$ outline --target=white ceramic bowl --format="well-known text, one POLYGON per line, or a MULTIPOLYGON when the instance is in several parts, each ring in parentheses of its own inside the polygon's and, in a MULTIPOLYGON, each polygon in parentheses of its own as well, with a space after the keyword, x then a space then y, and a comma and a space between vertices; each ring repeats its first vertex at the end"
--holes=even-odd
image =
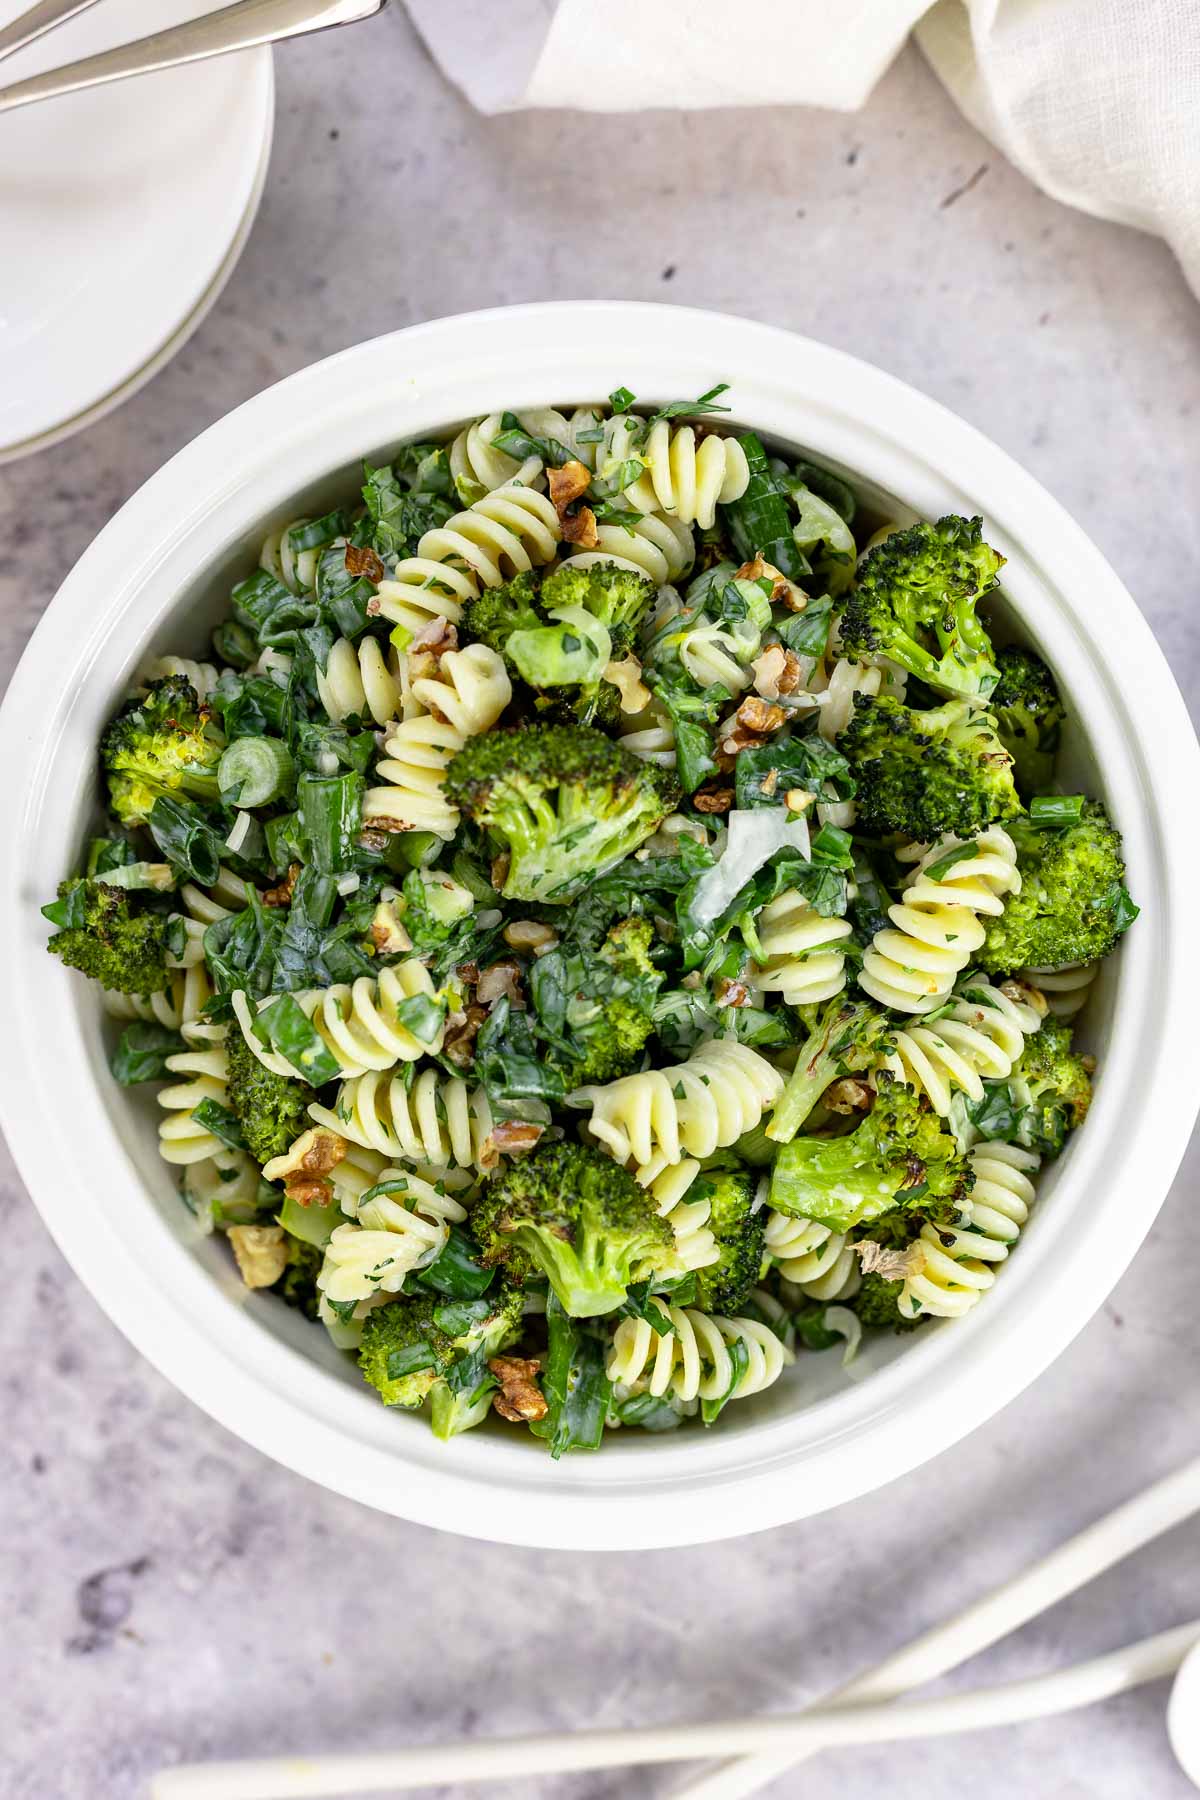
POLYGON ((191 443, 124 505, 67 578, 32 640, 0 715, 0 841, 4 846, 0 939, 8 948, 8 1026, 0 1042, 0 1111, 28 1187, 64 1254, 119 1327, 186 1395, 261 1450, 326 1486, 408 1519, 478 1536, 536 1545, 598 1549, 682 1544, 739 1534, 812 1514, 880 1485, 951 1445, 1009 1401, 1057 1355, 1107 1296, 1147 1231, 1181 1157, 1197 1107, 1189 1010, 1170 1002, 1200 985, 1200 937, 1192 926, 1197 856, 1186 822, 1200 786, 1199 748, 1166 663, 1130 597, 1092 544, 1039 485, 976 431, 899 382, 841 353, 761 325, 674 307, 586 303, 521 307, 430 323, 351 349, 262 393, 191 443), (622 382, 651 402, 695 394, 728 379, 735 420, 853 472, 858 484, 928 515, 981 512, 989 539, 1009 557, 1004 589, 1014 615, 1057 670, 1072 707, 1067 773, 1106 798, 1125 834, 1132 889, 1143 914, 1099 984, 1088 1027, 1102 1063, 1091 1118, 1041 1184, 1041 1200, 1018 1251, 983 1304, 966 1319, 872 1347, 843 1378, 835 1355, 808 1358, 763 1397, 728 1410, 717 1430, 614 1434, 602 1454, 551 1461, 532 1441, 486 1428, 443 1446, 421 1420, 387 1412, 314 1329, 269 1296, 246 1296, 221 1245, 195 1238, 155 1144, 153 1102, 123 1092, 108 1079, 96 994, 45 954, 39 907, 73 863, 93 804, 96 735, 135 666, 152 650, 198 651, 267 528, 353 479, 360 458, 497 408, 601 398, 622 382))

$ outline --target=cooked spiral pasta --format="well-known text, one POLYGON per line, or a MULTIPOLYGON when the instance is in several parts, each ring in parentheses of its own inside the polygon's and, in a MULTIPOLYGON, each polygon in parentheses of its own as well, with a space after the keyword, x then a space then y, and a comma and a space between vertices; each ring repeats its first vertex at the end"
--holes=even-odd
POLYGON ((657 1160, 659 1166, 681 1162, 685 1156, 704 1158, 735 1143, 746 1131, 753 1129, 784 1088, 784 1077, 758 1052, 733 1040, 711 1039, 699 1044, 686 1061, 664 1070, 650 1070, 577 1091, 572 1101, 587 1101, 591 1107, 589 1126, 592 1135, 616 1160, 643 1168, 657 1160))
POLYGON ((647 576, 659 586, 676 581, 691 569, 695 556, 695 547, 691 529, 678 521, 658 513, 648 513, 629 526, 600 523, 597 528, 598 542, 596 548, 578 552, 564 559, 561 566, 585 568, 600 563, 609 563, 647 576))
POLYGON ((709 1265, 719 1259, 719 1253, 713 1233, 707 1226, 712 1204, 707 1198, 688 1201, 687 1196, 700 1172, 700 1164, 693 1158, 674 1164, 653 1163, 637 1170, 637 1180, 652 1195, 660 1217, 666 1218, 675 1235, 675 1249, 669 1260, 669 1272, 683 1274, 709 1265))
POLYGON ((459 651, 448 651, 440 657, 438 677, 420 677, 412 683, 412 698, 426 710, 398 722, 385 741, 386 754, 375 767, 384 784, 368 789, 363 802, 363 821, 369 825, 387 820, 387 828, 429 830, 449 839, 458 827, 459 813, 446 797, 443 784, 446 767, 470 737, 491 729, 512 697, 512 686, 501 655, 482 643, 474 643, 459 651))
MULTIPOLYGON (((496 447, 494 441, 502 431, 502 416, 495 413, 462 429, 451 444, 449 455, 451 472, 459 495, 469 504, 482 493, 488 493, 507 484, 531 485, 543 475, 544 464, 536 453, 521 460, 496 447)), ((550 407, 523 410, 517 417, 522 429, 532 436, 557 440, 571 448, 571 427, 561 413, 550 407)))
POLYGON ((1100 965, 1098 961, 1080 963, 1065 964, 1057 967, 1031 967, 1021 970, 1019 978, 1037 988, 1045 997, 1050 1012, 1059 1019, 1074 1018, 1086 1005, 1100 965))
POLYGON ((674 1327, 670 1333, 660 1334, 643 1318, 624 1318, 615 1328, 606 1368, 621 1397, 633 1392, 647 1391, 658 1398, 669 1394, 679 1402, 747 1398, 771 1386, 794 1357, 770 1326, 745 1317, 726 1318, 659 1302, 674 1327), (730 1395, 735 1370, 730 1349, 740 1341, 749 1360, 730 1395))
POLYGON ((675 768, 677 759, 674 732, 669 716, 652 707, 624 722, 619 742, 622 747, 642 760, 667 768, 675 768))
POLYGON ((899 1311, 909 1319, 927 1313, 939 1317, 959 1317, 971 1310, 996 1279, 993 1265, 1005 1261, 1027 1219, 1036 1194, 1030 1175, 1039 1168, 1039 1156, 1012 1144, 985 1143, 976 1147, 968 1158, 977 1179, 960 1223, 950 1231, 939 1231, 927 1223, 917 1240, 922 1256, 922 1268, 907 1278, 898 1300, 899 1311))
POLYGON ((407 1275, 434 1260, 449 1238, 449 1225, 466 1219, 466 1211, 458 1201, 405 1169, 384 1169, 376 1185, 395 1183, 394 1191, 377 1195, 359 1206, 356 1222, 337 1226, 331 1234, 316 1284, 329 1302, 343 1303, 363 1300, 380 1293, 400 1293, 407 1275))
POLYGON ((140 673, 137 682, 137 691, 143 692, 148 683, 173 675, 184 676, 191 684, 201 702, 207 701, 218 680, 218 672, 213 664, 182 657, 168 655, 155 658, 148 662, 140 673))
POLYGON ((316 669, 316 682, 321 703, 332 722, 337 724, 354 715, 365 722, 369 718, 382 728, 400 715, 401 687, 394 651, 388 653, 378 639, 367 636, 356 645, 346 638, 337 639, 329 653, 325 670, 316 669))
POLYGON ((734 695, 742 693, 754 680, 753 670, 745 664, 746 643, 718 622, 704 622, 690 627, 680 638, 678 648, 680 661, 687 673, 703 688, 721 684, 734 695))
POLYGON ((352 1142, 390 1156, 443 1169, 478 1169, 494 1122, 484 1087, 470 1089, 465 1081, 432 1068, 423 1071, 408 1088, 402 1075, 370 1071, 343 1084, 331 1109, 311 1104, 308 1116, 352 1142))
POLYGON ((673 428, 669 420, 658 420, 645 433, 644 421, 625 413, 610 420, 604 429, 608 459, 605 469, 633 461, 641 462, 644 472, 622 490, 622 499, 631 507, 646 513, 657 510, 705 530, 714 526, 717 503, 729 503, 743 496, 749 483, 749 467, 741 444, 734 438, 709 435, 698 441, 694 427, 685 424, 673 428))
MULTIPOLYGON (((432 979, 423 964, 412 958, 381 970, 376 980, 362 975, 352 985, 338 984, 322 989, 300 991, 291 996, 308 1020, 345 1079, 438 1053, 442 1046, 444 1018, 428 1041, 418 1038, 402 1021, 399 1013, 405 1001, 421 996, 431 1001, 436 997, 432 979)), ((231 996, 234 1013, 249 1047, 263 1066, 278 1075, 296 1078, 299 1071, 278 1052, 265 1048, 253 1031, 253 1013, 246 992, 237 989, 231 996)), ((260 1012, 276 995, 258 1002, 260 1012)))
POLYGON ((896 1050, 884 1064, 896 1077, 926 1095, 935 1111, 943 1117, 949 1113, 954 1093, 959 1090, 975 1103, 983 1098, 983 1080, 1004 1080, 1023 1051, 1025 1038, 1038 1030, 1042 1018, 1034 1006, 1009 996, 981 976, 973 979, 933 1025, 913 1025, 896 1031, 896 1050))
POLYGON ((799 1288, 807 1298, 830 1302, 851 1298, 861 1286, 860 1264, 844 1233, 835 1232, 817 1222, 771 1210, 767 1218, 765 1246, 784 1278, 799 1288))
POLYGON ((957 976, 984 940, 985 932, 978 915, 997 917, 1003 912, 1004 894, 1018 892, 1021 884, 1013 841, 1001 828, 993 825, 972 839, 976 853, 949 864, 946 860, 962 843, 951 835, 930 847, 918 845, 896 852, 901 860, 919 859, 898 902, 887 908, 893 927, 878 930, 864 957, 858 983, 872 998, 901 1012, 926 1013, 950 993, 957 976))
POLYGON ((831 998, 845 987, 844 953, 836 946, 852 934, 852 924, 843 917, 822 917, 797 890, 788 889, 766 905, 754 921, 764 961, 750 964, 747 983, 760 993, 775 993, 789 1005, 807 1005, 831 998))
POLYGON ((107 990, 102 991, 102 1005, 108 1016, 122 1022, 137 1020, 158 1023, 191 1039, 211 1035, 214 1029, 203 1022, 203 1010, 212 994, 212 987, 203 960, 170 970, 170 984, 166 990, 144 997, 107 990))
POLYGON ((304 549, 296 549, 292 539, 292 532, 298 532, 313 522, 306 518, 297 518, 272 531, 263 542, 260 555, 260 566, 275 576, 294 594, 310 593, 315 589, 317 572, 321 551, 325 546, 321 544, 304 549))
POLYGON ((187 1076, 187 1080, 169 1085, 158 1092, 157 1101, 169 1114, 159 1125, 159 1151, 169 1164, 186 1165, 217 1156, 225 1147, 220 1138, 194 1116, 196 1108, 206 1100, 228 1110, 227 1059, 221 1043, 204 1048, 189 1049, 166 1058, 166 1066, 172 1073, 187 1076))
POLYGON ((380 583, 372 609, 415 635, 438 617, 457 624, 465 601, 475 597, 482 587, 490 588, 553 559, 562 532, 555 508, 545 495, 514 482, 496 488, 447 522, 422 534, 415 557, 400 560, 390 578, 380 583))
POLYGON ((244 1152, 220 1146, 211 1157, 187 1164, 181 1182, 180 1191, 186 1205, 206 1233, 211 1232, 216 1225, 252 1221, 258 1213, 260 1174, 258 1165, 244 1152))
POLYGON ((183 904, 175 916, 183 919, 185 932, 184 950, 177 956, 168 955, 169 966, 189 969, 204 962, 204 934, 209 926, 248 904, 251 890, 248 884, 223 865, 212 888, 203 889, 191 882, 184 883, 177 891, 177 897, 183 904))

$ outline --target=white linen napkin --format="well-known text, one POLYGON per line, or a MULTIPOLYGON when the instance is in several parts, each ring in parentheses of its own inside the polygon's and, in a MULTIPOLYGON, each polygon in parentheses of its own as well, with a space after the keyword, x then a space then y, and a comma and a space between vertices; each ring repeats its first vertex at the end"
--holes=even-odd
POLYGON ((852 110, 861 106, 912 30, 931 64, 969 118, 1041 189, 1066 204, 1162 235, 1174 249, 1193 288, 1200 292, 1200 0, 936 0, 796 0, 740 0, 732 10, 720 0, 490 0, 407 0, 413 19, 442 67, 481 111, 494 112, 529 107, 562 107, 601 111, 793 104, 852 110))

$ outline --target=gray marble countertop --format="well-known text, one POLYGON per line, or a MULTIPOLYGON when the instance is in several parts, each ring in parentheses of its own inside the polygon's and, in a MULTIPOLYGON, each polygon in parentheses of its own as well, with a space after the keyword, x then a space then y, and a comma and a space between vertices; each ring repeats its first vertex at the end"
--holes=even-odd
MULTIPOLYGON (((831 1516, 718 1547, 613 1558, 514 1551, 407 1526, 308 1485, 234 1440, 175 1393, 119 1337, 59 1258, 9 1165, 0 1171, 5 1254, 3 1518, 7 1628, 0 1643, 0 1689, 7 1697, 0 1793, 53 1800, 134 1800, 163 1761, 593 1723, 605 1725, 802 1703, 965 1603, 1146 1482, 1200 1450, 1195 1408, 1178 1400, 1200 1386, 1194 1207, 1195 1153, 1129 1274, 1089 1327, 1031 1391, 937 1462, 831 1516)), ((165 458, 233 405, 311 360, 405 323, 485 305, 548 297, 660 298, 749 314, 845 347, 930 392, 995 438, 1043 480, 1093 535, 1136 594, 1192 702, 1200 699, 1200 650, 1193 626, 1200 552, 1196 441, 1200 396, 1200 310, 1161 243, 1070 212, 1040 196, 964 123, 915 53, 905 53, 861 116, 771 111, 698 115, 476 117, 431 64, 398 8, 368 26, 294 46, 278 57, 278 131, 261 217, 218 308, 170 367, 120 411, 73 441, 0 473, 0 652, 9 670, 60 578, 105 520, 165 458)), ((1080 1715, 960 1743, 845 1753, 770 1791, 959 1798, 967 1771, 973 1800, 1171 1800, 1191 1792, 1165 1745, 1161 1687, 1080 1715)), ((1103 1649, 1200 1613, 1196 1522, 980 1660, 974 1677, 1001 1680, 1103 1649)), ((582 1800, 671 1794, 679 1773, 569 1778, 536 1791, 582 1800)))

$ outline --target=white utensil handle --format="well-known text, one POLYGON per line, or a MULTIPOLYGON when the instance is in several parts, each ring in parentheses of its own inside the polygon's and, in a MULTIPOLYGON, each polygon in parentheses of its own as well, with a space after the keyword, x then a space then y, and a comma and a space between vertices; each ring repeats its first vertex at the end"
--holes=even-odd
POLYGON ((77 90, 220 55, 362 20, 381 10, 385 0, 240 0, 218 11, 0 89, 0 112, 77 90))
POLYGON ((583 1771, 629 1764, 653 1764, 691 1757, 743 1751, 764 1742, 804 1753, 831 1747, 958 1734, 1051 1715, 1096 1702, 1173 1672, 1200 1637, 1200 1619, 1087 1663, 1031 1680, 912 1704, 849 1707, 781 1717, 748 1718, 622 1731, 585 1732, 418 1747, 395 1752, 311 1758, 286 1758, 184 1767, 158 1775, 153 1788, 154 1800, 321 1800, 337 1794, 405 1791, 424 1786, 583 1771))
MULTIPOLYGON (((1197 1459, 1096 1522, 1027 1571, 912 1642, 831 1695, 828 1704, 839 1706, 890 1700, 949 1671, 1021 1626, 1200 1509, 1200 1463, 1197 1459)), ((762 1752, 707 1772, 676 1791, 676 1800, 742 1800, 795 1767, 796 1755, 762 1752)))

